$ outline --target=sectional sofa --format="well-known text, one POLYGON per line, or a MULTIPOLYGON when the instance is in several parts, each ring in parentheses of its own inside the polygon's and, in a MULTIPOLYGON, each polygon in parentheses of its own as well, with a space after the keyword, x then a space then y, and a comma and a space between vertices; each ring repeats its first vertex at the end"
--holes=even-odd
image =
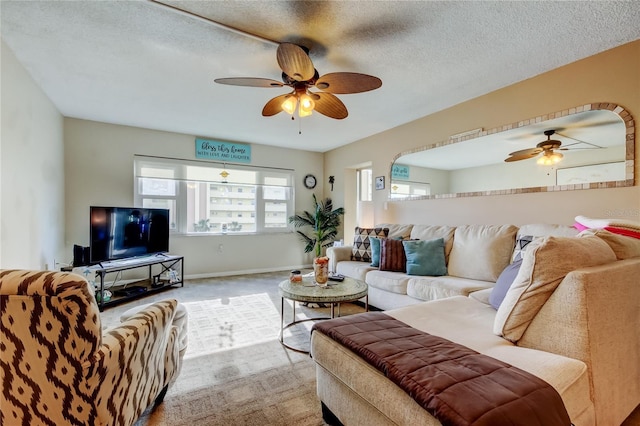
MULTIPOLYGON (((387 237, 443 239, 449 274, 438 277, 418 276, 371 267, 367 262, 346 260, 345 248, 336 247, 329 250, 330 264, 338 273, 365 280, 369 285, 370 303, 387 311, 380 313, 413 329, 460 345, 543 380, 557 392, 572 423, 577 426, 598 425, 619 425, 640 403, 640 268, 640 240, 596 230, 585 231, 576 237, 577 231, 570 227, 549 225, 448 227, 384 225, 389 231, 387 237), (490 304, 504 273, 519 255, 520 267, 497 306, 490 304), (530 241, 524 250, 516 249, 516 242, 525 237, 530 241)), ((312 331, 311 354, 317 365, 317 388, 327 420, 336 417, 345 425, 371 424, 440 425, 438 410, 428 409, 390 377, 385 368, 379 369, 356 350, 337 339, 331 330, 368 329, 368 314, 360 314, 358 324, 347 323, 349 317, 329 321, 324 328, 312 331)), ((547 408, 542 406, 522 415, 520 425, 545 424, 535 417, 547 408)), ((500 391, 488 387, 479 390, 477 399, 491 400, 500 391)), ((412 350, 402 348, 401 355, 412 350)), ((365 345, 363 354, 371 348, 365 345)))
MULTIPOLYGON (((501 273, 519 253, 515 243, 521 244, 543 236, 574 236, 579 233, 575 227, 546 224, 531 224, 518 227, 511 225, 465 225, 456 227, 443 225, 413 225, 381 224, 372 229, 379 235, 386 235, 379 230, 388 230, 385 238, 390 240, 421 241, 443 238, 446 269, 446 276, 410 275, 403 271, 384 270, 377 266, 372 266, 368 256, 364 255, 366 261, 352 260, 354 251, 353 246, 332 247, 327 250, 330 271, 361 280, 369 285, 369 304, 383 310, 392 309, 416 303, 459 295, 466 296, 477 291, 492 288, 501 273)), ((356 239, 366 234, 376 234, 370 229, 358 228, 356 239)))

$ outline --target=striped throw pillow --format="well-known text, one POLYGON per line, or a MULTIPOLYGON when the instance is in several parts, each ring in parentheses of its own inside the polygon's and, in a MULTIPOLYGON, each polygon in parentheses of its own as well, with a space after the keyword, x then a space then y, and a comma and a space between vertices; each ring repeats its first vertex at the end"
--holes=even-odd
POLYGON ((380 240, 380 264, 379 269, 383 271, 406 272, 406 257, 402 240, 389 239, 380 240))

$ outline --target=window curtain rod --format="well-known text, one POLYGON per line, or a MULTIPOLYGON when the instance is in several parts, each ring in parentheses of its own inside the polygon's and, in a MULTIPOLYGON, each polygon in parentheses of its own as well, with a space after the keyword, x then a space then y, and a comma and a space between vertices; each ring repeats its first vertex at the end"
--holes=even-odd
POLYGON ((235 166, 251 168, 260 169, 266 169, 293 172, 295 171, 295 169, 255 165, 239 163, 229 162, 213 161, 193 159, 188 159, 171 157, 159 156, 155 156, 139 154, 134 154, 134 157, 139 157, 137 158, 143 159, 147 158, 152 159, 168 160, 181 161, 208 164, 215 164, 224 166, 235 166))

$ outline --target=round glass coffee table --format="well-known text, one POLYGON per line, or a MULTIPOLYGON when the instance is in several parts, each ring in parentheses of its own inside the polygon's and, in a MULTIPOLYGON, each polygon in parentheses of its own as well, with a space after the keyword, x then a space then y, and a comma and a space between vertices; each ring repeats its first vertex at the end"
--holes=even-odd
POLYGON ((343 282, 333 281, 328 281, 327 287, 321 287, 314 283, 313 277, 308 277, 304 276, 302 282, 290 282, 289 279, 280 282, 279 287, 279 292, 281 296, 281 327, 279 339, 283 346, 295 351, 305 353, 309 353, 309 351, 293 347, 284 342, 284 330, 297 324, 307 321, 314 321, 335 318, 335 306, 338 305, 338 316, 340 316, 340 303, 354 301, 365 298, 365 311, 368 311, 368 285, 362 281, 346 277, 343 282), (296 320, 296 302, 319 303, 330 305, 331 313, 330 317, 318 317, 296 320), (292 322, 285 325, 284 314, 284 307, 285 299, 291 300, 293 308, 292 322))

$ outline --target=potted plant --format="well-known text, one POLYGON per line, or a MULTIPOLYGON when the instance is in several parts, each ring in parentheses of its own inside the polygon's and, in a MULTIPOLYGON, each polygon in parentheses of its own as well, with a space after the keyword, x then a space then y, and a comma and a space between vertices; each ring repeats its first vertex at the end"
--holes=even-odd
POLYGON ((319 203, 314 193, 313 198, 315 208, 312 213, 305 211, 301 214, 297 214, 288 218, 290 222, 297 228, 311 228, 306 233, 300 230, 296 231, 305 244, 305 253, 314 251, 314 270, 316 274, 316 282, 322 284, 326 283, 328 276, 327 270, 328 266, 328 259, 322 257, 322 252, 323 248, 331 246, 337 235, 341 217, 344 215, 344 208, 333 209, 333 204, 329 197, 319 203))

